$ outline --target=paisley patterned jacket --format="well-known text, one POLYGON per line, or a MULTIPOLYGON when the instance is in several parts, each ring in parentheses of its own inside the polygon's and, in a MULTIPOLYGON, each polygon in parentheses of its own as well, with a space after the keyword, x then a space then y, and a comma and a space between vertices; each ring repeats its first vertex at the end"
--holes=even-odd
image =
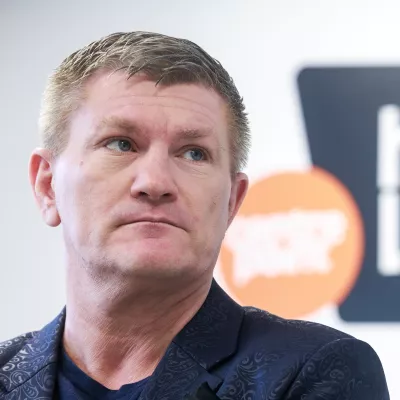
MULTIPOLYGON (((378 356, 368 344, 331 328, 313 323, 283 319, 255 308, 239 306, 213 281, 208 297, 196 315, 173 340, 142 393, 141 400, 221 399, 232 400, 389 400, 389 395, 383 370, 378 356)), ((0 400, 35 399, 52 400, 57 374, 57 359, 62 336, 66 310, 40 331, 26 334, 0 344, 0 400)))

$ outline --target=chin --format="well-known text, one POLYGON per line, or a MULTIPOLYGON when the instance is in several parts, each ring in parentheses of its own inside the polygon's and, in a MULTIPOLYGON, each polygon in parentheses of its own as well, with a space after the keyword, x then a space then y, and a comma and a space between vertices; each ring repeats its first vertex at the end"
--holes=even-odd
POLYGON ((192 272, 196 267, 196 258, 188 252, 188 250, 170 248, 169 250, 160 247, 151 249, 147 249, 146 246, 142 246, 138 249, 130 248, 119 254, 117 264, 119 264, 124 271, 128 273, 132 272, 134 275, 167 277, 176 276, 186 272, 192 272), (120 255, 126 255, 122 258, 120 255))

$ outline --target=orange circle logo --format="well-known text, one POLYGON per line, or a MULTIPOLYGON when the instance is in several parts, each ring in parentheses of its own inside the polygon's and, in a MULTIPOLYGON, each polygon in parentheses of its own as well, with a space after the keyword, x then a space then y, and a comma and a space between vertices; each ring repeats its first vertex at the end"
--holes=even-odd
POLYGON ((360 213, 350 193, 339 180, 329 173, 321 169, 314 168, 307 172, 294 172, 278 174, 261 181, 251 187, 243 204, 227 233, 220 252, 220 268, 228 289, 242 305, 256 306, 287 318, 296 318, 312 312, 327 303, 340 303, 348 294, 355 282, 361 266, 364 247, 363 225, 360 213))

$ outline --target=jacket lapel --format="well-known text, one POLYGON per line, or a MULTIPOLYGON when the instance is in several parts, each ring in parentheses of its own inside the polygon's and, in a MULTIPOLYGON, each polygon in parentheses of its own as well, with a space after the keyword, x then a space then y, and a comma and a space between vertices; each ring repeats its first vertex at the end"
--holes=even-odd
POLYGON ((203 305, 193 318, 175 338, 167 350, 165 354, 145 388, 140 398, 141 400, 192 399, 212 399, 218 397, 207 397, 207 391, 209 392, 208 396, 217 391, 222 382, 222 377, 212 374, 210 370, 236 351, 239 332, 243 317, 243 309, 236 303, 219 287, 217 283, 213 280, 210 291, 203 305))
MULTIPOLYGON (((57 373, 56 363, 65 320, 65 309, 58 317, 40 331, 34 333, 32 338, 27 339, 26 343, 16 355, 6 364, 0 368, 0 399, 9 400, 24 399, 28 398, 33 399, 50 400, 53 395, 54 384, 56 379, 57 373)), ((20 338, 16 340, 24 340, 20 338)))

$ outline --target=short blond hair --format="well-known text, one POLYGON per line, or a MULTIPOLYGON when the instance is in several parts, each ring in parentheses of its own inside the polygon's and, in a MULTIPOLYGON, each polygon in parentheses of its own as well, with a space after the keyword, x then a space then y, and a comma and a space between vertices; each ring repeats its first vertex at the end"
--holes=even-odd
POLYGON ((68 123, 73 112, 79 108, 82 98, 83 87, 88 78, 101 69, 112 71, 125 70, 128 78, 139 72, 143 73, 158 84, 167 85, 182 83, 200 83, 212 88, 225 99, 230 110, 231 144, 231 152, 232 168, 235 173, 246 167, 250 145, 249 124, 243 101, 231 77, 218 61, 193 42, 160 34, 140 31, 139 32, 117 33, 111 34, 82 48, 66 58, 48 79, 43 98, 39 122, 39 129, 43 146, 48 148, 56 158, 65 148, 68 142, 68 123))

